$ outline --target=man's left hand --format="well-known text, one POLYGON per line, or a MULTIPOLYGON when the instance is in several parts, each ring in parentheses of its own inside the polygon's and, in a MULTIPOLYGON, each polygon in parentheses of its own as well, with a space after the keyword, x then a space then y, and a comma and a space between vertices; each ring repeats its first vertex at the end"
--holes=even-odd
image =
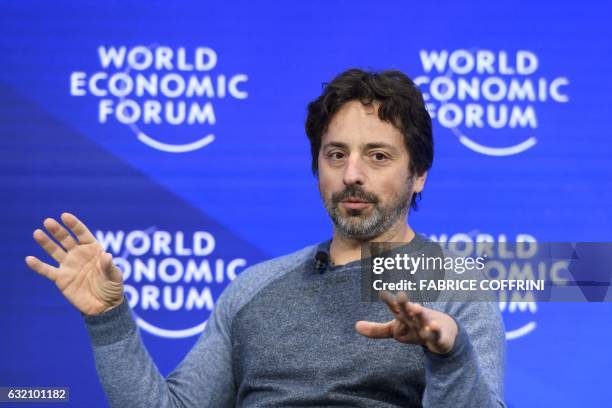
POLYGON ((428 348, 431 352, 439 354, 447 354, 452 350, 458 333, 458 326, 454 319, 444 313, 428 308, 416 303, 409 302, 407 296, 403 291, 394 297, 388 292, 382 292, 381 298, 387 305, 395 318, 385 323, 379 323, 367 321, 358 321, 355 326, 358 333, 365 336, 378 339, 391 338, 403 343, 420 344, 428 348))

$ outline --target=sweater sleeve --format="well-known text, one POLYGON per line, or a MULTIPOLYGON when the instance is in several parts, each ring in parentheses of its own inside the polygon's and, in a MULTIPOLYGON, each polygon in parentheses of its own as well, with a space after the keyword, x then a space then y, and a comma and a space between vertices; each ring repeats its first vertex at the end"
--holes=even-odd
POLYGON ((427 408, 440 407, 476 407, 480 408, 505 407, 503 400, 503 389, 505 358, 505 332, 497 302, 489 301, 473 301, 447 304, 444 311, 456 320, 459 330, 453 349, 448 354, 440 355, 425 350, 426 386, 422 405, 427 408))
POLYGON ((120 306, 102 314, 91 316, 85 316, 85 323, 91 339, 97 372, 110 406, 115 408, 194 407, 233 407, 236 394, 231 364, 231 343, 230 336, 231 318, 225 298, 227 289, 217 303, 200 338, 177 368, 164 379, 144 346, 126 298, 120 306))

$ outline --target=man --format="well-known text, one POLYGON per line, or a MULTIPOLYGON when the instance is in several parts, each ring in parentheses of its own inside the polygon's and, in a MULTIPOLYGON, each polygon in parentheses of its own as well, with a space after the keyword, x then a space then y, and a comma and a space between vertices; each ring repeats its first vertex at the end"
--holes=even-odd
POLYGON ((61 265, 58 269, 30 256, 25 261, 33 269, 53 280, 68 300, 82 312, 92 340, 97 369, 111 407, 332 406, 389 407, 482 407, 503 406, 504 331, 497 304, 488 302, 453 302, 451 298, 424 304, 409 302, 405 294, 383 294, 383 302, 360 302, 361 246, 364 242, 402 242, 407 253, 419 253, 429 241, 413 231, 407 223, 410 205, 416 209, 416 199, 422 190, 433 159, 431 121, 417 86, 399 71, 370 73, 355 69, 342 73, 326 86, 321 96, 309 105, 306 129, 311 145, 313 171, 317 177, 321 196, 333 222, 333 239, 248 268, 222 293, 199 341, 175 370, 165 380, 159 373, 143 345, 123 293, 121 274, 84 224, 71 214, 63 213, 61 219, 76 237, 76 241, 58 221, 46 219, 43 226, 62 245, 57 245, 41 230, 35 230, 34 239, 61 265))

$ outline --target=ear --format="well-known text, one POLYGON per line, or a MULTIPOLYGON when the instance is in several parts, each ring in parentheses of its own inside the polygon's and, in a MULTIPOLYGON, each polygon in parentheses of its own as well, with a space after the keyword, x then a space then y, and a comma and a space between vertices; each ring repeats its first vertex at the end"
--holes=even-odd
POLYGON ((419 193, 423 190, 426 180, 428 174, 427 170, 420 175, 416 175, 413 187, 415 193, 419 193))

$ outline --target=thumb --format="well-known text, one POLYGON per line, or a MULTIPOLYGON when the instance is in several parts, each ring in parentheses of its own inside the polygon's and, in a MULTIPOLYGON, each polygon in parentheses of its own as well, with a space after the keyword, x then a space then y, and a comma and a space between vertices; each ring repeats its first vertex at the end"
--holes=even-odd
POLYGON ((393 337, 393 320, 383 323, 379 323, 367 321, 360 321, 356 322, 355 326, 355 330, 360 334, 367 337, 380 339, 393 337))
POLYGON ((120 269, 116 267, 112 261, 113 259, 112 254, 106 252, 101 255, 101 267, 104 272, 109 279, 114 282, 120 283, 122 280, 122 274, 120 269))

